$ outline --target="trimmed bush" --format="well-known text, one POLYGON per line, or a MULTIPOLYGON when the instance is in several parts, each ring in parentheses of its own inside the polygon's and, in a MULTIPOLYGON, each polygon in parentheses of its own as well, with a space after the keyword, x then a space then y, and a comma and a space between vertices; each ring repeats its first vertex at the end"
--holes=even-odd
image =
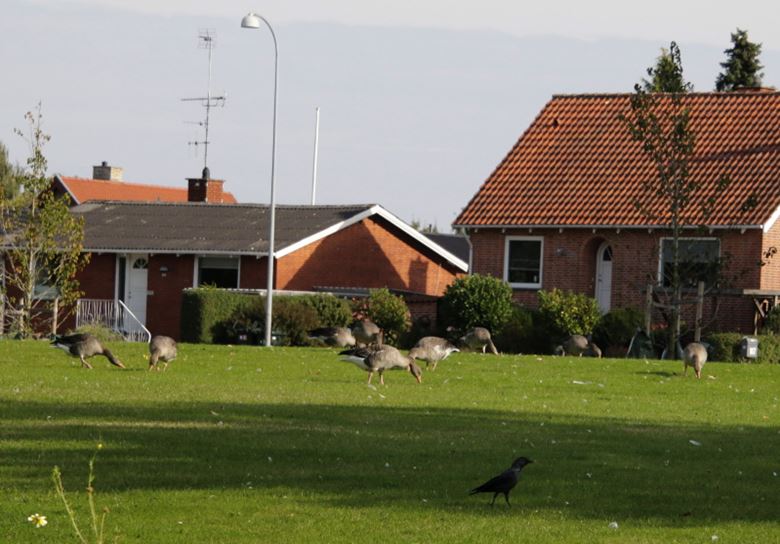
POLYGON ((313 295, 304 295, 300 297, 304 304, 314 309, 318 317, 318 323, 315 327, 346 327, 350 325, 353 320, 351 306, 347 300, 328 294, 317 294, 313 295))
POLYGON ((612 351, 621 350, 624 355, 637 329, 644 326, 644 316, 642 312, 633 308, 616 308, 605 314, 594 328, 592 334, 594 343, 598 345, 605 353, 612 348, 612 351))
POLYGON ((229 341, 223 338, 226 325, 238 310, 255 301, 260 297, 209 287, 186 289, 183 294, 182 301, 181 338, 183 342, 200 343, 212 343, 229 341))
POLYGON ((540 314, 550 327, 552 332, 560 338, 564 338, 574 334, 587 335, 591 334, 601 318, 597 302, 594 298, 581 293, 554 289, 550 291, 542 290, 538 292, 540 314))
POLYGON ((372 289, 367 300, 366 316, 381 328, 384 334, 384 342, 393 345, 397 343, 403 334, 409 330, 411 325, 411 319, 409 310, 403 298, 392 294, 387 288, 372 289))
POLYGON ((512 307, 510 316, 502 328, 494 337, 494 342, 500 351, 510 353, 531 353, 530 345, 534 337, 534 312, 522 306, 514 304, 512 307))
MULTIPOLYGON (((709 352, 713 361, 730 362, 751 362, 754 361, 741 358, 740 353, 740 346, 742 339, 745 335, 738 333, 712 333, 706 338, 706 342, 710 344, 711 348, 709 352)), ((780 362, 780 337, 773 335, 758 335, 750 337, 758 338, 758 357, 754 362, 761 363, 776 363, 780 362)))
POLYGON ((442 327, 452 327, 461 332, 476 326, 484 327, 494 333, 499 332, 512 315, 512 288, 505 282, 492 276, 474 274, 456 279, 446 290, 440 302, 439 312, 442 327))
POLYGON ((305 296, 284 296, 273 298, 273 331, 281 333, 279 344, 283 345, 302 346, 309 345, 308 332, 319 326, 319 317, 317 312, 307 301, 305 296))

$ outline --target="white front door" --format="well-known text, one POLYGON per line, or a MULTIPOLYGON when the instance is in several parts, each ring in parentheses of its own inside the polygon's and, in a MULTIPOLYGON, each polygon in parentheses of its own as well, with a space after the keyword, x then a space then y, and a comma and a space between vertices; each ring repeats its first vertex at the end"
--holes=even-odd
POLYGON ((605 313, 609 311, 611 306, 612 268, 612 248, 607 242, 601 245, 596 254, 597 263, 596 264, 596 280, 595 297, 601 311, 605 313))
POLYGON ((144 325, 146 322, 145 318, 146 314, 148 275, 148 256, 136 254, 128 256, 127 263, 125 303, 138 320, 144 325))

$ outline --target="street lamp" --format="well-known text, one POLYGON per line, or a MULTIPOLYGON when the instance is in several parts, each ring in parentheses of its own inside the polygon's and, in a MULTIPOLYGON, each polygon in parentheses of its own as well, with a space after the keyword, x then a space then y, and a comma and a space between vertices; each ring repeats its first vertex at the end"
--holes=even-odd
POLYGON ((267 293, 265 327, 265 346, 271 347, 272 327, 273 283, 274 275, 274 249, 275 227, 275 169, 276 147, 277 101, 278 77, 278 47, 276 37, 272 27, 265 18, 254 13, 248 13, 241 21, 241 28, 259 29, 261 21, 269 28, 274 44, 274 85, 272 139, 271 178, 269 233, 268 263, 267 276, 267 293))

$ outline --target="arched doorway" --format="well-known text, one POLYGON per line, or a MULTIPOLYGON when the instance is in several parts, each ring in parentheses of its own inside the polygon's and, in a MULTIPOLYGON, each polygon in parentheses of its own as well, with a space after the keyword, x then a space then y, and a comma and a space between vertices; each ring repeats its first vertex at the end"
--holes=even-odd
POLYGON ((596 274, 595 297, 601 311, 605 313, 609 311, 611 307, 612 273, 612 266, 613 254, 611 246, 608 242, 603 242, 596 253, 596 274))

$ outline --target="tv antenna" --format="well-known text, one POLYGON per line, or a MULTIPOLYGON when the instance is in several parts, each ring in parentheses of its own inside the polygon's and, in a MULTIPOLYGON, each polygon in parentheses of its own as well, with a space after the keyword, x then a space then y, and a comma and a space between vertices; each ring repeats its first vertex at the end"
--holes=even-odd
POLYGON ((199 101, 204 108, 206 112, 204 121, 193 122, 203 127, 204 131, 204 139, 191 141, 187 144, 196 146, 203 145, 204 149, 204 172, 208 165, 208 145, 210 144, 209 135, 210 113, 212 108, 219 106, 223 108, 226 100, 226 92, 218 96, 213 96, 211 91, 212 69, 212 56, 213 50, 216 45, 216 34, 214 29, 199 29, 198 46, 199 48, 208 50, 208 81, 206 97, 184 98, 180 100, 185 101, 199 101))

